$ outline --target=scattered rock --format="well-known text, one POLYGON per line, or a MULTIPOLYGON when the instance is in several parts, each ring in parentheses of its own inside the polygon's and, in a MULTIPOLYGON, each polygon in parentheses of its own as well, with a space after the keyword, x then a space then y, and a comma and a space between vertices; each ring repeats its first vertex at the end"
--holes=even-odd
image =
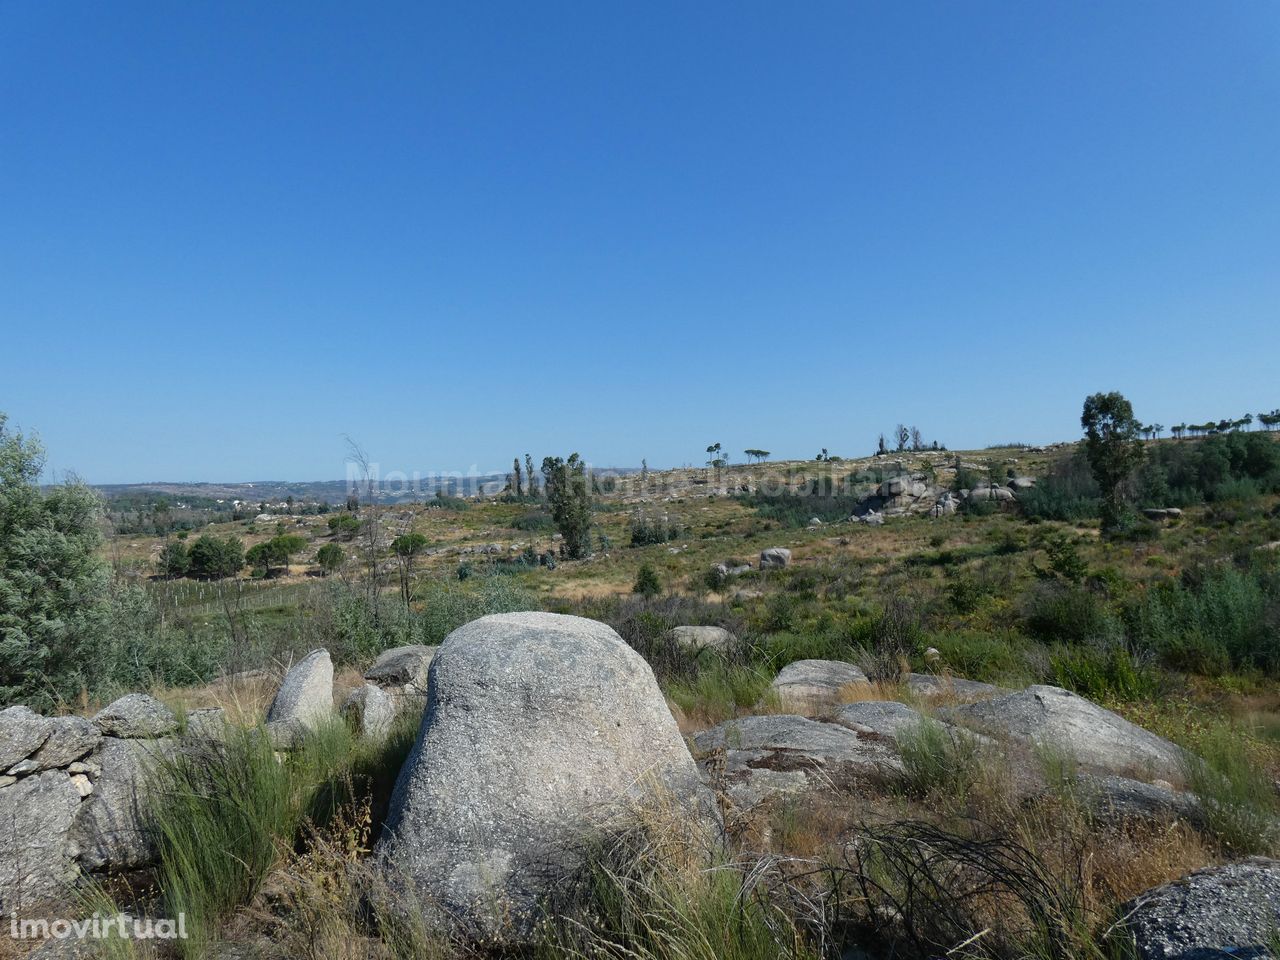
POLYGON ((379 865, 393 890, 408 897, 404 908, 427 912, 432 920, 490 940, 520 942, 530 937, 540 901, 560 891, 582 871, 584 848, 594 838, 632 824, 637 807, 655 803, 675 811, 688 828, 718 829, 714 806, 647 663, 608 626, 583 618, 532 612, 485 616, 452 632, 436 654, 428 703, 418 741, 400 773, 379 850, 379 865))
POLYGON ((144 694, 137 693, 122 697, 102 709, 93 719, 94 723, 105 736, 126 739, 153 739, 170 735, 178 729, 178 719, 168 707, 154 698, 144 694))
POLYGON ((320 649, 311 652, 288 671, 266 717, 268 724, 296 724, 308 730, 318 727, 333 716, 333 667, 328 650, 320 649))
POLYGON ((711 651, 722 653, 731 649, 737 644, 737 638, 727 629, 716 626, 678 626, 668 631, 667 637, 683 649, 695 654, 711 651))
POLYGON ((374 738, 385 736, 391 728, 397 713, 396 704, 392 696, 374 683, 367 683, 351 691, 341 708, 341 715, 359 736, 374 738))
POLYGON ((37 903, 66 892, 67 885, 76 875, 69 838, 73 818, 82 801, 68 774, 61 771, 48 771, 0 788, 0 901, 6 911, 37 903))
POLYGON ((769 688, 769 697, 785 710, 805 714, 820 713, 835 703, 842 688, 852 684, 869 684, 866 674, 854 665, 841 661, 813 660, 801 660, 788 665, 781 670, 769 688))
POLYGON ((23 706, 19 705, 0 710, 0 770, 4 770, 33 754, 45 741, 52 731, 52 721, 23 706))
POLYGON ((1252 859, 1199 871, 1182 879, 1145 892, 1121 908, 1125 929, 1132 935, 1139 960, 1206 960, 1213 957, 1270 958, 1276 932, 1280 929, 1280 861, 1262 858, 1252 859))
POLYGON ((692 736, 702 764, 713 784, 722 786, 731 801, 746 810, 776 795, 825 789, 848 789, 863 781, 877 781, 902 772, 901 761, 888 743, 873 735, 861 734, 843 726, 791 715, 741 717, 692 736))
POLYGON ((781 568, 788 566, 793 558, 790 549, 779 547, 772 547, 761 551, 759 565, 762 570, 766 569, 781 568))
POLYGON ((1032 477, 1022 476, 1018 476, 1009 480, 1007 486, 1016 492, 1028 490, 1034 487, 1036 483, 1036 479, 1032 477))
POLYGON ((1106 773, 1149 781, 1158 776, 1177 783, 1182 780, 1186 754, 1174 744, 1069 691, 1057 687, 1036 685, 1022 691, 969 705, 946 708, 938 712, 942 718, 1001 739, 1052 745, 1069 752, 1083 767, 1106 773))

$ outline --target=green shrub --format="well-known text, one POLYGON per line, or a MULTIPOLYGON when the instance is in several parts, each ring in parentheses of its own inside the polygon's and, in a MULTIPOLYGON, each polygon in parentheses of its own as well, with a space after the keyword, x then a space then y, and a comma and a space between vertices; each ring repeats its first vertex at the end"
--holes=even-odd
POLYGON ((1105 648, 1082 646, 1058 649, 1050 656, 1053 683, 1093 700, 1115 700, 1128 701, 1149 699, 1157 693, 1159 685, 1158 676, 1148 666, 1135 661, 1130 652, 1118 643, 1105 648))
POLYGON ((1121 626, 1111 612, 1104 597, 1084 586, 1055 583, 1044 583, 1036 586, 1022 599, 1021 612, 1026 629, 1031 636, 1049 642, 1077 643, 1100 642, 1118 638, 1121 626))
POLYGON ((1025 656, 1025 642, 1013 635, 971 631, 949 631, 930 635, 925 642, 938 650, 946 667, 956 675, 969 679, 997 683, 1026 680, 1029 676, 1025 656))
POLYGON ((662 593, 663 587, 660 579, 655 569, 649 563, 643 563, 639 569, 631 592, 650 598, 655 597, 662 593))

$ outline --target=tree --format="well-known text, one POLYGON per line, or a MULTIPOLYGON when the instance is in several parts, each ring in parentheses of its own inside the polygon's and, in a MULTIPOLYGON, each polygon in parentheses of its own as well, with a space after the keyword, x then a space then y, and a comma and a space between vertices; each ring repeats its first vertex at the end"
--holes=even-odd
POLYGON ((328 543, 321 546, 317 552, 316 560, 323 574, 327 576, 339 569, 345 560, 345 553, 337 543, 328 543))
POLYGON ((564 541, 565 554, 570 559, 584 559, 590 550, 591 511, 589 486, 584 463, 576 452, 567 459, 547 457, 542 462, 543 486, 555 524, 564 541))
POLYGON ((911 444, 912 451, 920 451, 924 449, 924 444, 921 432, 917 427, 913 426, 910 428, 911 444))
POLYGON ((306 547, 307 542, 305 538, 296 534, 279 534, 269 540, 252 547, 246 555, 246 560, 256 569, 263 571, 263 577, 271 578, 272 566, 277 564, 286 568, 292 555, 297 553, 306 547))
POLYGON ((639 570, 633 588, 633 592, 647 598, 651 598, 661 594, 663 589, 661 581, 655 569, 648 563, 643 563, 639 570))
POLYGON ((181 541, 168 541, 162 548, 158 564, 160 574, 167 579, 175 579, 185 575, 189 566, 189 559, 187 549, 181 541))
POLYGON ((887 449, 885 436, 882 432, 879 436, 876 455, 879 456, 887 455, 888 451, 887 449))
POLYGON ((396 557, 400 577, 401 597, 408 609, 411 598, 411 586, 414 558, 424 551, 428 544, 428 540, 423 534, 410 532, 396 537, 390 545, 396 557))
POLYGON ((1102 526, 1105 533, 1122 529, 1128 521, 1128 501, 1132 477, 1143 460, 1143 449, 1138 440, 1139 424, 1134 416, 1131 403, 1119 392, 1091 394, 1084 402, 1081 421, 1085 434, 1085 447, 1091 470, 1102 492, 1102 526))
POLYGON ((235 576, 243 568, 245 561, 244 549, 241 541, 233 537, 219 538, 209 534, 204 534, 193 543, 188 552, 189 560, 188 575, 197 579, 220 580, 235 576))
POLYGON ((94 492, 74 478, 45 492, 38 484, 45 463, 43 447, 36 438, 6 430, 7 417, 0 412, 0 704, 26 703, 40 709, 73 699, 88 683, 108 613, 107 571, 99 556, 101 503, 94 492))
POLYGON ((530 454, 526 453, 524 456, 526 480, 529 497, 533 497, 537 496, 537 491, 533 460, 530 454))
POLYGON ((520 459, 518 456, 514 458, 513 467, 513 483, 515 495, 519 498, 523 497, 522 473, 520 459))
POLYGON ((898 424, 895 431, 895 437, 897 446, 896 448, 898 452, 904 451, 910 438, 910 431, 904 424, 898 424))

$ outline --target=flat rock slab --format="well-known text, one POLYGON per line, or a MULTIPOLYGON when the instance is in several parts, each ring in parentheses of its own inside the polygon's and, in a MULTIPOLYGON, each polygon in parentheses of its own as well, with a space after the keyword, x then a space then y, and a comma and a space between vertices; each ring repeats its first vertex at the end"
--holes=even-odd
POLYGON ((32 757, 39 769, 50 769, 64 767, 85 757, 99 746, 104 736, 96 724, 85 718, 77 716, 52 717, 49 736, 32 757))
POLYGON ((851 685, 869 685, 868 678, 862 670, 848 662, 821 660, 800 660, 792 663, 782 669, 769 688, 769 697, 785 710, 800 714, 812 715, 824 712, 837 702, 842 689, 851 685))
POLYGON ((131 694, 114 701, 93 717, 93 722, 105 736, 127 739, 151 739, 168 736, 175 732, 179 725, 176 715, 166 706, 154 698, 144 694, 131 694))
POLYGON ((1078 777, 1075 787, 1081 799, 1095 818, 1104 823, 1119 824, 1129 821, 1163 823, 1178 820, 1184 821, 1197 828, 1203 827, 1204 819, 1197 796, 1122 777, 1093 777, 1085 775, 1078 777))
POLYGON ((944 708, 937 712, 940 718, 988 735, 996 739, 1051 746, 1067 752, 1089 772, 1097 772, 1147 781, 1160 778, 1178 783, 1183 780, 1186 755, 1178 746, 1073 693, 1057 687, 1036 685, 1019 692, 969 705, 944 708))
POLYGON ((861 782, 889 779, 903 772, 901 761, 891 743, 873 734, 859 733, 839 725, 792 715, 744 716, 692 736, 704 770, 713 781, 722 780, 726 794, 739 808, 748 809, 778 794, 850 788, 861 782))
POLYGON ((905 731, 917 729, 929 720, 925 715, 905 704, 891 701, 860 701, 842 706, 833 718, 833 722, 858 733, 871 734, 895 741, 905 731))
POLYGON ((911 673, 907 675, 906 684, 911 694, 926 700, 951 699, 959 701, 975 701, 1009 693, 1010 691, 992 684, 946 675, 911 673))
POLYGON ((1225 956, 1260 959, 1273 956, 1271 950, 1280 927, 1280 860, 1257 858, 1195 872, 1180 880, 1149 890, 1121 908, 1127 931, 1132 935, 1140 960, 1214 960, 1225 956))

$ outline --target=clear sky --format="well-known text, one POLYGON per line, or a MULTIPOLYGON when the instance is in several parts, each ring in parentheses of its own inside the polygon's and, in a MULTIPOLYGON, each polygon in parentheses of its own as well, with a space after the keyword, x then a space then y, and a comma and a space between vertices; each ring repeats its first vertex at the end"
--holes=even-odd
POLYGON ((1148 422, 1234 417, 1280 405, 1280 7, 1276 2, 888 2, 208 3, 0 1, 0 410, 46 441, 52 473, 75 469, 91 482, 342 478, 345 433, 357 438, 384 470, 505 469, 514 455, 580 452, 599 465, 700 463, 709 442, 791 456, 866 454, 900 420, 954 447, 1075 437, 1084 395, 1120 388, 1148 422))

